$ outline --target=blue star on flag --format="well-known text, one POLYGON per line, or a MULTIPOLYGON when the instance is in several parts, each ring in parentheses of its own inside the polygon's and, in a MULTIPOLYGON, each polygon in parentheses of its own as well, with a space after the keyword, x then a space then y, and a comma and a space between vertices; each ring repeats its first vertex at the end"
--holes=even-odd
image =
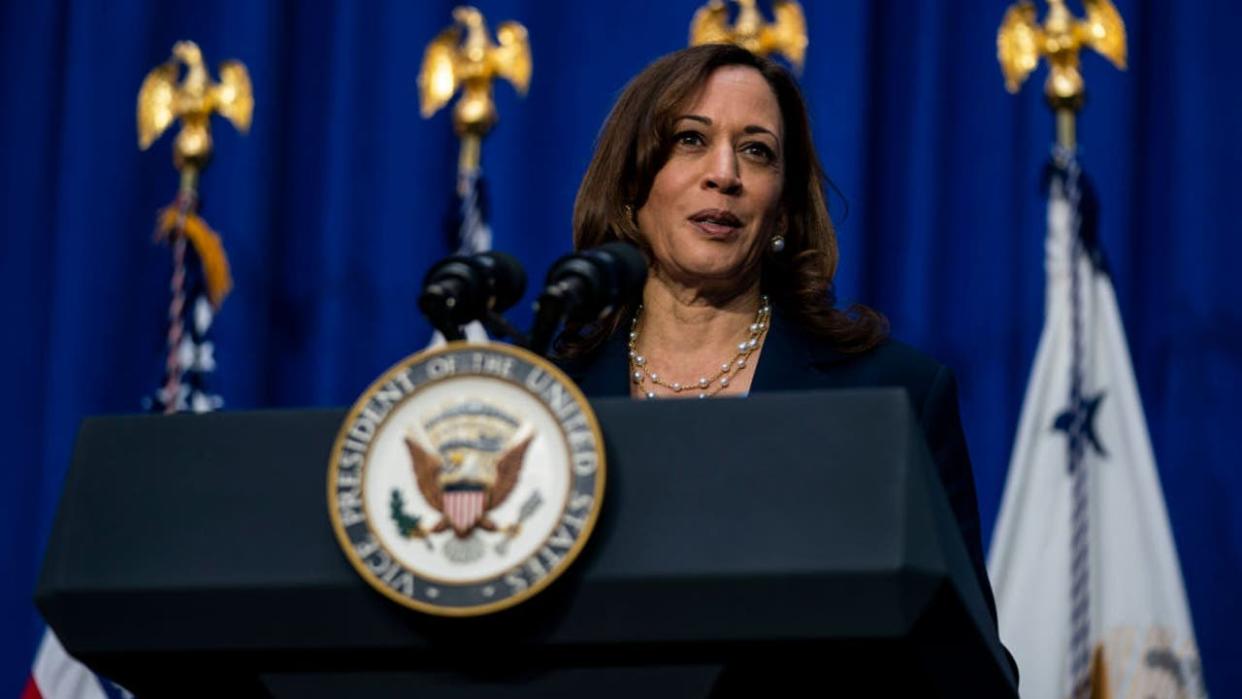
POLYGON ((1107 452, 1102 445, 1095 428, 1095 420, 1100 406, 1105 396, 1104 391, 1092 396, 1085 396, 1079 399, 1078 405, 1069 407, 1057 416, 1053 426, 1054 430, 1066 432, 1067 436, 1072 436, 1076 415, 1081 415, 1081 423, 1078 428, 1081 434, 1101 457, 1108 457, 1107 452))

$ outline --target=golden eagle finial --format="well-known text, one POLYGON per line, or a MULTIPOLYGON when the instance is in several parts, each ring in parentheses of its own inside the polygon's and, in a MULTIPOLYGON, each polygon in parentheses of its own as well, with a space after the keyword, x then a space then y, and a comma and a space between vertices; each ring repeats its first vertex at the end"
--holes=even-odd
POLYGON ((998 59, 1009 91, 1015 93, 1030 73, 1036 68, 1041 57, 1047 58, 1051 69, 1044 91, 1053 109, 1076 111, 1082 106, 1085 91, 1083 79, 1079 69, 1079 50, 1084 46, 1094 49, 1123 71, 1126 67, 1126 38, 1123 20, 1110 0, 1085 0, 1086 20, 1077 20, 1061 0, 1049 0, 1048 11, 1042 26, 1037 22, 1035 6, 1027 0, 1008 7, 997 36, 998 59))
POLYGON ((462 93, 453 110, 453 124, 458 135, 482 137, 493 127, 498 119, 492 95, 492 82, 497 76, 509 80, 520 94, 526 94, 533 69, 527 31, 523 25, 514 21, 503 22, 497 27, 497 44, 490 40, 483 15, 475 7, 461 6, 453 11, 455 24, 441 32, 427 47, 418 79, 422 117, 428 118, 448 103, 460 86, 462 93))
POLYGON ((254 103, 251 83, 245 65, 233 59, 220 64, 220 82, 212 84, 198 46, 193 41, 180 41, 174 45, 171 59, 148 73, 139 92, 137 104, 137 126, 140 149, 145 150, 177 119, 181 119, 182 127, 174 142, 174 163, 179 170, 190 168, 196 171, 202 170, 210 159, 212 151, 209 119, 212 113, 220 113, 244 133, 250 128, 254 103), (185 65, 184 79, 177 85, 180 65, 185 65))
POLYGON ((741 46, 758 55, 766 56, 776 53, 784 55, 798 72, 802 69, 807 45, 806 22, 801 6, 794 0, 773 0, 774 23, 766 24, 756 5, 756 0, 736 0, 738 7, 737 15, 733 26, 728 25, 728 8, 723 0, 711 0, 697 11, 691 21, 690 36, 690 46, 714 43, 731 43, 741 46))

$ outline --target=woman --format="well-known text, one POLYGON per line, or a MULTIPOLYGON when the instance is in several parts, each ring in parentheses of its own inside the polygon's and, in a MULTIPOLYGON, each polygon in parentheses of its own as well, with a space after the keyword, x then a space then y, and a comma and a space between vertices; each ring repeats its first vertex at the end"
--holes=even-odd
POLYGON ((649 274, 639 307, 622 309, 590 326, 569 328, 557 344, 568 370, 588 396, 629 395, 640 399, 742 395, 763 391, 881 386, 904 386, 920 420, 993 618, 997 615, 984 565, 972 472, 958 413, 955 382, 949 370, 906 345, 887 339, 887 322, 873 310, 858 305, 846 312, 833 308, 830 289, 839 254, 824 195, 825 178, 813 147, 804 101, 794 80, 779 65, 728 44, 685 49, 654 62, 627 86, 604 125, 595 154, 578 193, 574 215, 575 248, 584 249, 622 238, 641 247, 649 262, 649 274))

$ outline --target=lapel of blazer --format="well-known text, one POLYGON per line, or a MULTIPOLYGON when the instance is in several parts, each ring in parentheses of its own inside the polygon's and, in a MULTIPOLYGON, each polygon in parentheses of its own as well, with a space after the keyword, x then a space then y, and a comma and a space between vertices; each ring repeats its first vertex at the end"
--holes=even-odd
POLYGON ((828 387, 831 382, 825 373, 831 365, 844 360, 847 356, 833 349, 829 342, 811 337, 797 327, 795 319, 774 306, 772 313, 772 322, 765 339, 751 387, 751 393, 761 392, 799 390, 828 387))
POLYGON ((629 369, 628 354, 628 322, 621 325, 626 330, 619 330, 610 337, 587 362, 571 362, 562 367, 588 397, 619 397, 628 396, 630 391, 628 380, 629 369))

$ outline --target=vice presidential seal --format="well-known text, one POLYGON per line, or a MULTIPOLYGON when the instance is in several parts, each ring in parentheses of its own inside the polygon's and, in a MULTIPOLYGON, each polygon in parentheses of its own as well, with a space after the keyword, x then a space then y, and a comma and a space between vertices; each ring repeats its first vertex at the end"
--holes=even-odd
POLYGON ((484 614, 515 605, 539 592, 565 571, 582 549, 594 525, 603 495, 605 468, 602 437, 595 417, 583 395, 562 372, 536 355, 511 346, 452 343, 442 348, 412 355, 388 370, 358 399, 339 431, 331 457, 328 482, 329 509, 336 535, 350 562, 369 584, 388 597, 408 607, 438 615, 463 616, 484 614))

